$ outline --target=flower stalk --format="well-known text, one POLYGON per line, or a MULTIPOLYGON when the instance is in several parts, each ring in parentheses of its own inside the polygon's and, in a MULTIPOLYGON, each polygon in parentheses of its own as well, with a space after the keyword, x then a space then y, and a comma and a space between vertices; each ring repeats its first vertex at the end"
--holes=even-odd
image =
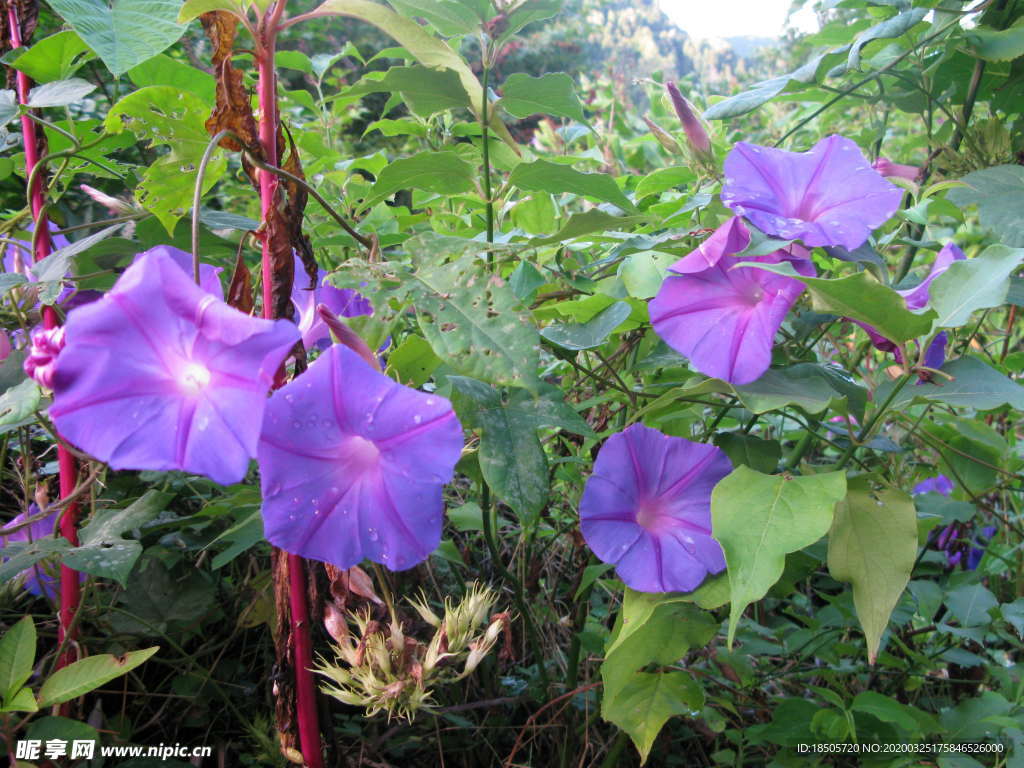
MULTIPOLYGON (((52 247, 45 207, 46 203, 42 180, 42 172, 36 124, 28 114, 21 114, 21 123, 25 157, 25 171, 29 184, 27 192, 35 226, 33 237, 33 255, 36 262, 50 255, 52 247)), ((61 563, 61 585, 58 630, 58 645, 66 649, 57 661, 57 670, 73 662, 77 653, 73 646, 74 634, 71 628, 81 600, 80 580, 77 572, 61 563)), ((63 444, 58 444, 59 490, 62 498, 68 496, 75 489, 78 470, 76 459, 63 444)), ((60 519, 60 533, 73 547, 78 545, 77 525, 79 514, 78 502, 67 505, 60 519)), ((24 45, 21 32, 21 24, 16 3, 6 3, 12 49, 24 45)), ((31 81, 24 72, 18 71, 16 75, 16 88, 18 104, 28 104, 31 81)), ((52 305, 43 308, 43 324, 45 329, 52 329, 60 325, 60 318, 52 305)), ((66 712, 70 705, 66 704, 62 706, 62 713, 66 712)))

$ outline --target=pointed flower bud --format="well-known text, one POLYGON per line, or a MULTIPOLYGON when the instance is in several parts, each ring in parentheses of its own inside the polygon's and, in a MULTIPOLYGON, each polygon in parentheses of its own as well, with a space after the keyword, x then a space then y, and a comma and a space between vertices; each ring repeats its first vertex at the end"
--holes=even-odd
POLYGON ((692 149, 699 154, 705 155, 711 152, 711 142, 703 122, 698 116, 693 106, 681 93, 674 81, 668 81, 665 85, 671 101, 692 149))
POLYGON ((654 137, 663 147, 667 151, 672 154, 682 154, 682 148, 674 138, 663 129, 646 116, 643 119, 654 137))

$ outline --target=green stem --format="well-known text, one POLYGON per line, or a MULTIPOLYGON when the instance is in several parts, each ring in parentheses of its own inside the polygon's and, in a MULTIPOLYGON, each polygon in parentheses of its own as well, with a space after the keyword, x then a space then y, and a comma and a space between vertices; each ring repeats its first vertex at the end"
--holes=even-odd
MULTIPOLYGON (((483 98, 481 108, 481 119, 483 178, 483 184, 485 197, 486 237, 489 244, 494 242, 494 215, 491 176, 489 145, 489 135, 488 88, 490 69, 485 62, 482 73, 482 82, 483 98)), ((493 265, 493 253, 488 252, 489 267, 493 265)))
POLYGON ((494 522, 492 520, 492 508, 489 487, 485 480, 482 484, 481 502, 483 533, 494 564, 502 578, 512 586, 517 607, 523 618, 531 653, 535 659, 545 692, 549 688, 550 682, 545 665, 538 634, 529 606, 526 601, 522 583, 506 567, 501 558, 496 539, 494 522))
POLYGON ((837 470, 843 469, 853 456, 856 449, 868 439, 874 428, 879 422, 895 398, 914 375, 907 372, 901 377, 887 397, 859 432, 856 440, 852 440, 836 466, 837 470))

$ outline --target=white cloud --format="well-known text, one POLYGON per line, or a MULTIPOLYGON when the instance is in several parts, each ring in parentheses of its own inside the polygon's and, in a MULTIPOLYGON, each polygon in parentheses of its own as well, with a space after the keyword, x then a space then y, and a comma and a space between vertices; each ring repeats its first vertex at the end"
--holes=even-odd
MULTIPOLYGON (((712 38, 742 36, 777 37, 783 33, 791 0, 659 0, 660 5, 670 18, 693 38, 712 38)), ((790 26, 809 31, 817 29, 815 16, 809 9, 803 9, 790 19, 790 26)))

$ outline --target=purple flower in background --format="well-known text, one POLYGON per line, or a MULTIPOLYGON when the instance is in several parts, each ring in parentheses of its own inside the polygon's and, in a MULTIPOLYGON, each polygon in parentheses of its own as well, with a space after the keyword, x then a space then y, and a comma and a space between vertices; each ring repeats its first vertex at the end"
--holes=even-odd
POLYGON ((241 481, 256 450, 263 412, 276 370, 299 338, 291 322, 254 319, 232 308, 196 285, 168 253, 152 252, 135 261, 102 299, 70 312, 66 324, 66 345, 57 360, 51 414, 62 437, 116 469, 180 470, 202 474, 222 484, 241 481))
POLYGON ((31 333, 31 342, 28 353, 24 361, 23 366, 25 374, 47 389, 52 389, 55 370, 55 364, 57 357, 65 344, 65 331, 63 327, 59 326, 51 329, 35 328, 31 333))
MULTIPOLYGON (((54 601, 59 596, 58 579, 45 569, 41 561, 13 578, 20 579, 23 587, 32 594, 54 601)), ((60 511, 55 509, 52 513, 6 536, 0 536, 0 546, 4 547, 13 543, 35 541, 53 534, 58 516, 60 511)), ((29 506, 28 512, 23 512, 0 526, 4 528, 12 527, 40 513, 39 507, 34 503, 29 506)))
POLYGON ((884 177, 896 177, 905 179, 911 181, 916 181, 922 176, 922 169, 916 166, 897 164, 888 159, 880 156, 872 165, 875 170, 884 177))
MULTIPOLYGON (((168 258, 180 267, 189 278, 194 280, 193 260, 191 254, 182 250, 166 245, 159 245, 139 254, 134 258, 133 263, 150 254, 156 254, 168 258)), ((199 286, 205 291, 215 296, 219 299, 223 299, 223 286, 219 277, 224 269, 200 262, 200 281, 199 286)))
POLYGON ((721 195, 722 202, 737 213, 744 216, 765 233, 788 240, 799 239, 807 246, 842 246, 852 251, 865 243, 871 231, 883 224, 896 212, 902 198, 902 190, 884 179, 870 165, 857 145, 849 139, 836 135, 820 140, 809 152, 797 153, 740 142, 729 152, 724 165, 726 179, 721 195))
POLYGON ((790 262, 799 273, 810 276, 816 274, 811 262, 786 251, 777 251, 769 255, 744 259, 733 256, 750 245, 750 233, 740 218, 733 217, 712 234, 702 245, 669 268, 670 274, 649 306, 651 320, 656 332, 671 347, 689 359, 694 367, 703 374, 724 379, 735 384, 746 384, 759 378, 770 365, 773 340, 787 312, 805 288, 798 280, 753 267, 733 268, 742 261, 755 261, 768 264, 790 262))
POLYGON ((693 591, 707 576, 725 569, 725 558, 720 546, 711 536, 711 492, 715 485, 733 469, 726 455, 716 447, 670 436, 637 423, 609 437, 601 448, 580 502, 580 527, 587 544, 601 561, 615 564, 618 576, 632 589, 648 592, 693 591))
POLYGON ((918 495, 932 492, 947 496, 951 494, 954 489, 953 483, 946 475, 939 475, 925 479, 913 487, 913 494, 918 495))
MULTIPOLYGON (((953 243, 947 243, 938 254, 927 277, 914 288, 897 291, 904 299, 909 310, 920 311, 926 307, 930 299, 930 285, 938 276, 942 274, 956 261, 966 259, 965 255, 960 248, 953 243)), ((944 330, 934 338, 925 354, 924 366, 938 370, 945 361, 945 349, 948 342, 948 335, 944 330)), ((897 344, 881 335, 873 326, 853 319, 854 323, 866 331, 874 347, 884 352, 891 352, 899 364, 903 364, 903 359, 897 344)), ((919 384, 930 379, 926 371, 921 371, 919 384)))
POLYGON ((370 301, 352 289, 339 289, 325 282, 327 274, 326 270, 318 270, 315 286, 311 289, 308 282, 308 276, 300 259, 295 256, 295 278, 292 291, 292 301, 296 309, 298 326, 305 349, 326 348, 331 342, 330 330, 317 310, 318 305, 325 305, 330 312, 339 317, 351 317, 374 314, 370 301))
MULTIPOLYGON (((36 277, 32 274, 31 270, 34 260, 31 239, 25 241, 18 240, 8 245, 5 251, 3 261, 3 271, 23 274, 30 281, 35 281, 36 277)), ((64 235, 54 234, 57 228, 53 221, 48 221, 48 228, 51 234, 52 251, 66 247, 71 244, 64 235)), ((34 229, 34 222, 30 222, 24 229, 31 234, 34 229)))
POLYGON ((427 557, 439 545, 442 523, 444 485, 451 480, 463 446, 463 432, 448 399, 406 387, 378 372, 347 346, 332 345, 306 371, 273 395, 267 407, 258 453, 261 476, 265 536, 271 543, 291 553, 349 568, 366 558, 396 570, 409 568, 427 557))
POLYGON ((971 540, 969 528, 964 523, 954 522, 944 528, 937 537, 935 545, 938 550, 946 552, 947 567, 954 568, 959 565, 965 570, 975 570, 981 562, 990 541, 995 535, 997 530, 996 526, 987 526, 982 528, 975 539, 971 540))
POLYGON ((0 363, 4 362, 13 350, 9 335, 6 331, 0 330, 0 363))
POLYGON ((928 275, 922 282, 913 288, 897 291, 905 299, 908 309, 915 311, 924 309, 930 300, 930 286, 933 281, 947 270, 956 261, 965 260, 966 256, 958 246, 951 242, 947 244, 939 251, 928 275))

